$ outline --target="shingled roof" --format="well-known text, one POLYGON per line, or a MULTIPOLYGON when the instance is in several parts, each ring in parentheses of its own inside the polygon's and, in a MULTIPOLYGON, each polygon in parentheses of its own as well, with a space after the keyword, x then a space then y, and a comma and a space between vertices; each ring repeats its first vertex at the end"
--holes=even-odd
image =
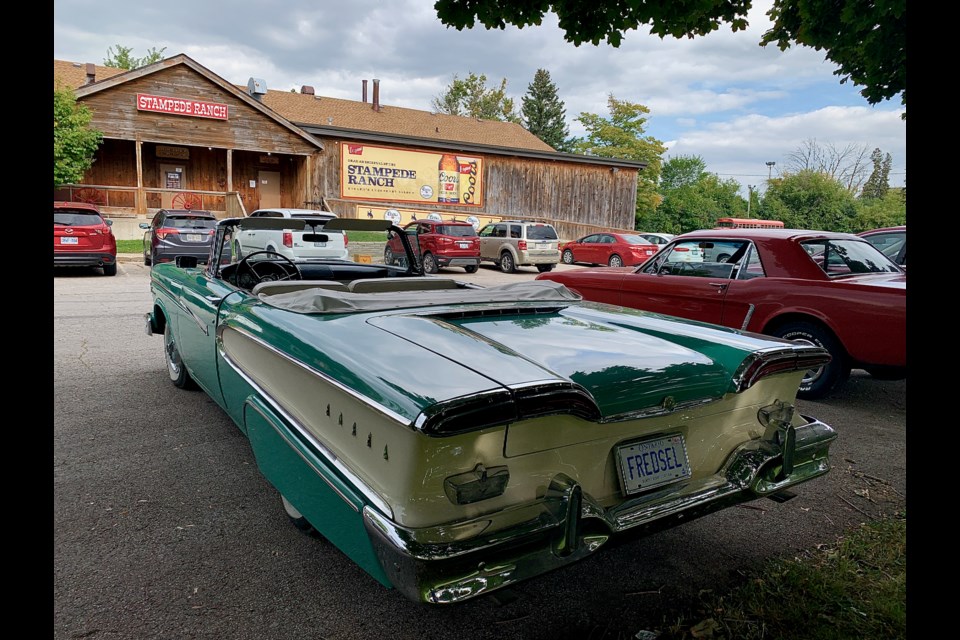
POLYGON ((380 102, 380 110, 374 110, 372 102, 355 101, 307 94, 269 90, 263 97, 263 102, 287 120, 302 125, 310 125, 323 128, 338 128, 440 141, 453 141, 553 153, 553 148, 519 125, 514 123, 457 116, 387 105, 380 102))
MULTIPOLYGON (((268 90, 261 103, 292 123, 330 129, 342 129, 430 140, 479 144, 541 152, 555 152, 551 147, 518 124, 442 114, 388 105, 381 102, 379 111, 374 111, 372 103, 274 90, 268 90)), ((76 89, 88 85, 86 64, 54 59, 54 89, 60 84, 76 89)), ((98 82, 126 72, 126 70, 94 64, 94 81, 98 82)), ((247 92, 246 84, 236 86, 240 91, 247 92)))
MULTIPOLYGON (((87 80, 86 64, 60 60, 54 60, 54 89, 58 89, 58 84, 75 89, 87 84, 87 80)), ((99 81, 125 72, 124 69, 110 67, 99 65, 94 65, 95 73, 94 81, 99 81)))

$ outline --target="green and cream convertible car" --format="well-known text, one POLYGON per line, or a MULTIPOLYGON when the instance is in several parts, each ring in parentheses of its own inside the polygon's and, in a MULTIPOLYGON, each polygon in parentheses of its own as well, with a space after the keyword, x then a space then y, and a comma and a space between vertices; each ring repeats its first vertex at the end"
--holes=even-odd
POLYGON ((362 229, 397 235, 408 256, 401 266, 322 259, 295 262, 276 254, 250 254, 235 262, 229 249, 240 228, 289 228, 302 220, 221 219, 207 265, 188 257, 151 269, 152 308, 146 316, 147 333, 162 335, 168 375, 177 387, 199 386, 219 404, 249 440, 257 464, 295 525, 321 533, 379 582, 420 603, 457 603, 585 558, 615 538, 680 523, 725 507, 756 498, 787 499, 792 487, 827 473, 834 429, 795 410, 795 395, 804 373, 829 358, 822 348, 626 308, 585 302, 564 286, 550 281, 527 281, 485 288, 423 273, 409 243, 417 240, 386 221, 334 219, 305 239, 322 244, 327 230, 362 229))

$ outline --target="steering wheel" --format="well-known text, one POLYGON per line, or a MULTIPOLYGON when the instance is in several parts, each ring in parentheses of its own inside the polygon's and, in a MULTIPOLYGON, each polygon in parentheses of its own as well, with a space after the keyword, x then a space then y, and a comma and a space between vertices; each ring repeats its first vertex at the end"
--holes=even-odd
POLYGON ((246 273, 255 281, 253 285, 269 281, 302 280, 302 274, 295 262, 285 256, 273 251, 258 251, 245 256, 238 262, 236 271, 238 283, 246 273), (277 262, 264 260, 254 261, 260 263, 254 266, 249 259, 256 257, 266 255, 279 258, 282 262, 277 262))

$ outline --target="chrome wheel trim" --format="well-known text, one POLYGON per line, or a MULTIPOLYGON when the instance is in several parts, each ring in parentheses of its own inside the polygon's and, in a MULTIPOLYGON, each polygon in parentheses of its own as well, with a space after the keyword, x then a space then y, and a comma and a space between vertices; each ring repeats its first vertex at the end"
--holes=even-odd
MULTIPOLYGON (((824 375, 826 365, 822 365, 808 370, 804 375, 801 382, 801 387, 809 388, 824 375)), ((800 333, 796 333, 797 337, 793 337, 789 334, 782 337, 804 344, 823 348, 823 345, 816 341, 809 339, 800 333)))
POLYGON ((174 339, 173 334, 168 324, 165 330, 164 337, 164 344, 165 358, 168 370, 168 374, 171 380, 176 381, 180 378, 182 370, 182 361, 174 339))

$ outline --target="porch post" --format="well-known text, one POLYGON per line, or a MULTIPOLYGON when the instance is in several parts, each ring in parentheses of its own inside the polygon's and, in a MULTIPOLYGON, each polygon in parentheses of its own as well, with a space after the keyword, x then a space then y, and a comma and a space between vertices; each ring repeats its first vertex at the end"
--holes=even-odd
POLYGON ((226 151, 226 178, 227 182, 226 189, 227 192, 233 192, 232 163, 232 149, 228 148, 226 151))
POLYGON ((143 182, 142 159, 142 146, 141 137, 138 132, 135 137, 136 173, 137 171, 137 186, 135 210, 138 215, 145 215, 147 211, 146 200, 143 182))

